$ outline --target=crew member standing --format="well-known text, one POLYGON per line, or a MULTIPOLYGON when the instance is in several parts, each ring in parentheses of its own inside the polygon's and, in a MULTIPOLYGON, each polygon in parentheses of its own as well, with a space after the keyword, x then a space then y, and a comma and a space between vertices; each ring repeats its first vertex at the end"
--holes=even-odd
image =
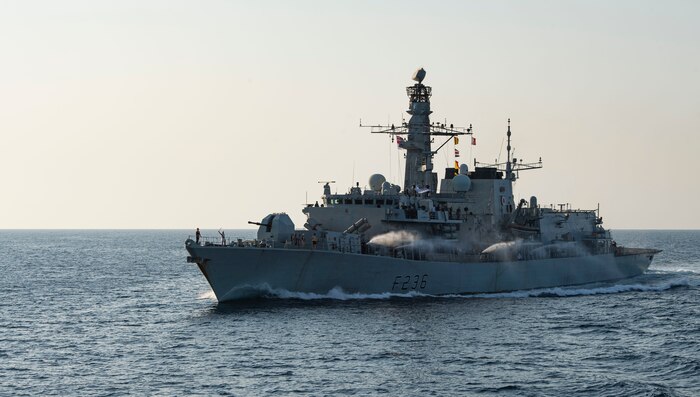
POLYGON ((196 243, 199 244, 201 237, 200 229, 198 228, 196 228, 196 232, 195 235, 196 239, 196 243))

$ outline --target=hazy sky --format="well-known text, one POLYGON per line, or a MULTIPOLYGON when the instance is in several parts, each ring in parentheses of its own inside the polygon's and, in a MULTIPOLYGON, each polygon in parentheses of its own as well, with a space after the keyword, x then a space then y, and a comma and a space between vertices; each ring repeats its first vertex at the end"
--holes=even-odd
MULTIPOLYGON (((478 143, 471 153, 483 162, 497 158, 502 144, 507 118, 511 118, 516 158, 544 161, 545 169, 523 173, 515 186, 516 198, 537 194, 541 203, 571 203, 574 208, 595 208, 599 202, 608 228, 700 228, 698 155, 700 119, 700 1, 605 1, 291 1, 5 1, 0 3, 0 165, 3 171, 0 228, 242 228, 272 212, 288 212, 299 228, 303 223, 301 208, 307 194, 311 203, 323 193, 319 180, 336 179, 333 189, 344 192, 355 179, 365 186, 369 175, 378 171, 401 185, 397 165, 399 153, 388 137, 358 127, 360 117, 365 123, 399 123, 408 105, 405 89, 416 67, 427 69, 426 84, 433 87, 433 119, 464 126, 472 123, 478 143)), ((438 170, 453 162, 450 154, 436 156, 438 170)), ((467 161, 470 148, 463 139, 459 148, 467 161)))

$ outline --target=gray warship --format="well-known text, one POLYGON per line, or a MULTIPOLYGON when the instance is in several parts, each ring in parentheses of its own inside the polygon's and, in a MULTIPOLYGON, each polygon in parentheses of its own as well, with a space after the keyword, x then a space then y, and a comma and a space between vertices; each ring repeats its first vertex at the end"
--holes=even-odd
POLYGON ((502 292, 612 281, 640 275, 646 270, 659 250, 618 246, 604 227, 598 210, 576 210, 567 205, 540 206, 535 196, 515 202, 513 184, 523 171, 542 168, 542 161, 527 163, 512 157, 510 119, 507 128, 507 160, 485 165, 474 160, 472 171, 466 163, 446 168, 442 180, 434 170, 434 156, 449 143, 465 135, 471 140, 472 130, 430 121, 432 88, 424 84, 425 70, 420 69, 412 76, 415 83, 407 88, 410 118, 399 125, 371 126, 371 133, 389 134, 406 154, 403 187, 386 180, 382 174, 371 175, 365 189, 357 183, 344 194, 331 193, 330 181, 325 183, 320 201, 302 208, 307 220, 303 229, 297 229, 287 213, 271 213, 258 222, 248 222, 259 226, 255 240, 200 237, 186 239, 187 261, 197 265, 220 302, 281 292, 327 294, 333 290, 351 294, 446 295, 502 292))

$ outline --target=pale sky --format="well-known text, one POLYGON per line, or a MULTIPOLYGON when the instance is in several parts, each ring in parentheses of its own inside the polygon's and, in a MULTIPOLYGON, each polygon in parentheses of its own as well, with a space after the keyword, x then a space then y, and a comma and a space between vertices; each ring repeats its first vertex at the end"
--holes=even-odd
MULTIPOLYGON (((318 180, 337 180, 333 189, 344 193, 356 180, 366 186, 369 175, 378 171, 394 183, 403 184, 396 169, 399 153, 386 135, 371 134, 358 123, 400 123, 408 104, 405 89, 415 68, 427 69, 425 84, 433 87, 433 120, 474 127, 477 144, 471 153, 483 162, 497 158, 510 117, 516 157, 544 161, 544 169, 523 173, 515 186, 516 199, 537 194, 540 203, 571 203, 573 207, 594 209, 599 202, 607 228, 700 228, 698 155, 700 116, 700 1, 163 1, 5 1, 0 4, 0 166, 4 172, 0 202, 0 228, 246 228, 248 220, 258 221, 271 212, 288 212, 299 228, 303 225, 302 203, 319 199, 323 189, 318 180)), ((439 174, 453 160, 449 148, 435 158, 439 174)), ((470 149, 465 138, 458 147, 468 162, 470 149)))

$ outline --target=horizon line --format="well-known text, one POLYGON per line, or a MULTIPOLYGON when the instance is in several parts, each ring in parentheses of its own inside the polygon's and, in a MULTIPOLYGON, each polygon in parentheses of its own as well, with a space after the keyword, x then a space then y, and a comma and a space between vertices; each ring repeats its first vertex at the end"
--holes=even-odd
MULTIPOLYGON (((194 230, 197 228, 0 228, 0 231, 87 231, 91 230, 100 231, 132 231, 157 231, 161 230, 165 231, 172 230, 194 230)), ((626 228, 611 228, 605 230, 653 231, 700 231, 700 228, 626 228)), ((221 229, 238 230, 247 230, 254 231, 259 228, 238 228, 234 227, 230 228, 218 227, 201 227, 198 229, 209 230, 217 230, 221 229)), ((304 229, 294 229, 297 230, 306 230, 304 229)))

